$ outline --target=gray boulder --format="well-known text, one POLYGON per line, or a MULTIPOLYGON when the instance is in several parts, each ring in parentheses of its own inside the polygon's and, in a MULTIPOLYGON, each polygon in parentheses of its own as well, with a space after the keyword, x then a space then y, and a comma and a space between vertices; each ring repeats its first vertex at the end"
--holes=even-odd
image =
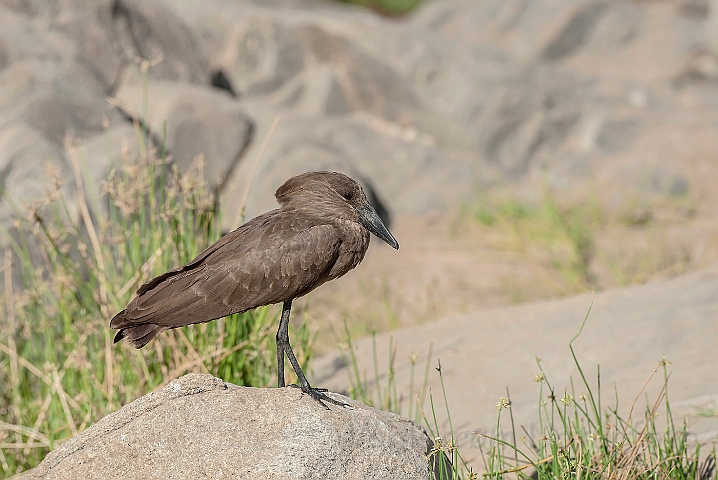
MULTIPOLYGON (((313 170, 328 170, 342 172, 360 181, 390 212, 400 214, 420 214, 432 211, 444 211, 467 199, 475 184, 477 166, 469 156, 443 150, 435 145, 430 137, 418 135, 415 129, 402 127, 398 124, 385 121, 378 117, 364 116, 334 118, 291 111, 281 113, 281 118, 257 167, 246 206, 246 217, 250 218, 277 206, 272 193, 290 176, 313 170)), ((251 101, 242 103, 249 115, 257 121, 256 138, 221 195, 223 210, 230 213, 223 220, 232 220, 255 166, 261 147, 277 111, 268 103, 261 101, 251 101)))
POLYGON ((65 47, 65 56, 71 58, 87 67, 106 88, 106 93, 111 94, 127 75, 136 77, 131 66, 136 63, 148 59, 153 61, 153 78, 165 80, 185 81, 193 83, 208 83, 210 78, 207 61, 197 43, 193 34, 187 27, 171 10, 152 0, 67 0, 60 2, 47 2, 40 0, 0 0, 0 4, 22 16, 31 20, 33 26, 27 31, 32 34, 48 34, 61 41, 71 44, 70 48, 65 47))
MULTIPOLYGON (((17 241, 20 237, 17 230, 17 218, 25 219, 35 214, 42 216, 47 213, 44 207, 48 197, 53 195, 54 188, 49 177, 54 176, 60 193, 67 194, 74 189, 74 179, 71 168, 66 159, 61 148, 23 122, 15 122, 0 114, 0 249, 4 251, 11 243, 11 239, 17 241)), ((16 257, 12 271, 13 284, 23 286, 23 277, 19 268, 20 262, 16 257)), ((34 260, 42 261, 33 238, 28 238, 28 245, 34 260)), ((76 214, 76 204, 68 203, 68 212, 71 216, 76 214)))
POLYGON ((208 83, 210 78, 207 61, 198 45, 194 35, 179 19, 173 12, 156 1, 122 0, 115 0, 110 7, 116 46, 127 60, 136 57, 159 62, 153 68, 153 77, 157 79, 181 81, 193 83, 208 83))
MULTIPOLYGON (((61 191, 67 193, 74 188, 74 178, 61 149, 55 144, 50 142, 26 124, 19 122, 10 122, 4 123, 0 117, 0 155, 0 191, 3 195, 0 199, 0 222, 6 231, 13 231, 15 217, 26 218, 30 208, 35 208, 43 203, 47 191, 52 189, 49 179, 49 173, 53 173, 61 185, 61 191)), ((7 245, 7 238, 2 236, 1 246, 7 245)), ((71 212, 75 205, 70 205, 71 212)))
POLYGON ((24 122, 38 131, 49 141, 62 145, 67 134, 83 137, 101 130, 104 117, 119 117, 108 110, 108 105, 105 99, 106 87, 89 66, 79 58, 77 45, 65 35, 37 24, 27 17, 5 9, 0 5, 0 50, 5 60, 0 60, 0 113, 24 122))
POLYGON ((144 153, 138 142, 138 138, 141 134, 136 127, 129 123, 124 122, 109 127, 103 132, 89 138, 78 146, 76 153, 85 181, 84 187, 87 201, 94 207, 104 208, 107 199, 101 201, 103 194, 102 187, 112 170, 121 170, 124 161, 140 159, 144 153))
POLYGON ((122 86, 116 95, 118 99, 152 129, 157 147, 161 144, 165 122, 167 128, 166 147, 176 165, 184 172, 196 170, 198 154, 204 156, 204 167, 203 174, 210 187, 221 190, 225 182, 244 154, 252 139, 253 123, 240 106, 227 92, 184 83, 172 82, 153 82, 147 87, 131 84, 122 86), (145 106, 145 94, 149 105, 145 106))
POLYGON ((263 389, 234 386, 210 375, 188 374, 135 401, 107 417, 50 453, 40 465, 23 477, 27 479, 160 478, 248 478, 318 479, 431 478, 426 455, 433 443, 421 427, 397 415, 379 411, 342 396, 353 408, 332 407, 329 411, 295 388, 263 389))

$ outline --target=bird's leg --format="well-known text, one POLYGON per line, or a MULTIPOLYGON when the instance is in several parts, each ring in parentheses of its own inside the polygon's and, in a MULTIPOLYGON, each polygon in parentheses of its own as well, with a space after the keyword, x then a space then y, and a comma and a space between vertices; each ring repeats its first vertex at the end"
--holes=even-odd
POLYGON ((284 354, 286 353, 290 363, 298 378, 300 385, 290 385, 301 389, 304 392, 308 394, 326 408, 329 408, 322 402, 326 401, 341 406, 349 406, 348 404, 336 400, 324 394, 328 390, 320 388, 315 388, 310 385, 299 364, 294 354, 289 341, 288 329, 292 300, 284 302, 280 325, 276 336, 277 350, 278 380, 278 387, 284 387, 284 354))
POLYGON ((292 300, 284 303, 279 327, 276 336, 276 350, 277 364, 278 388, 281 388, 285 386, 285 381, 284 368, 285 364, 284 360, 285 354, 285 348, 289 345, 288 330, 289 320, 292 300))

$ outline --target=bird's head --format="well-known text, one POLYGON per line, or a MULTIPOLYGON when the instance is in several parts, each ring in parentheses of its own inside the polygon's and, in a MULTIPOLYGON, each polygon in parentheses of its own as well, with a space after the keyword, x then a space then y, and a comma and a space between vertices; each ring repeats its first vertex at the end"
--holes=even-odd
POLYGON ((355 181, 346 175, 335 172, 308 172, 293 177, 288 180, 275 192, 275 196, 280 205, 285 208, 295 208, 315 211, 319 213, 323 213, 346 220, 351 220, 361 225, 395 249, 399 248, 398 243, 383 223, 375 210, 369 202, 361 186, 355 181))

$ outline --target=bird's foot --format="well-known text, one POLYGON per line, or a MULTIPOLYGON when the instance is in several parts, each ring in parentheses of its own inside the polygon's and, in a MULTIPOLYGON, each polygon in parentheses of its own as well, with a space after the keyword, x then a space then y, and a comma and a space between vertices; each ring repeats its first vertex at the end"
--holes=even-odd
POLYGON ((309 395, 326 409, 329 410, 329 407, 323 402, 326 402, 349 409, 353 409, 354 407, 344 402, 334 399, 323 393, 329 391, 325 388, 317 388, 311 387, 308 383, 306 386, 300 385, 292 384, 288 386, 301 389, 305 393, 309 395))

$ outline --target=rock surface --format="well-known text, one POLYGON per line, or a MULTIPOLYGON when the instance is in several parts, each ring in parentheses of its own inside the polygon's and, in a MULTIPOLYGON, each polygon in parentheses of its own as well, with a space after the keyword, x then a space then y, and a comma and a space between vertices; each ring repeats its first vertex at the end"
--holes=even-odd
MULTIPOLYGON (((183 20, 197 31, 211 64, 228 74, 245 108, 258 123, 257 138, 263 138, 277 113, 284 115, 260 166, 247 209, 250 216, 265 210, 272 188, 291 172, 321 167, 341 169, 370 179, 381 196, 393 199, 390 206, 398 214, 444 211, 474 197, 475 190, 508 183, 526 193, 545 182, 564 196, 585 198, 587 190, 599 192, 601 200, 615 209, 633 197, 647 199, 707 190, 699 172, 703 148, 712 149, 701 132, 702 128, 718 134, 718 115, 706 106, 718 104, 713 73, 716 63, 706 32, 710 10, 694 11, 679 2, 503 1, 456 0, 428 2, 405 18, 392 21, 362 10, 314 2, 282 2, 282 8, 259 1, 238 2, 217 0, 200 5, 187 0, 169 1, 183 20)), ((247 161, 235 171, 240 194, 253 168, 247 161)), ((224 198, 229 205, 240 195, 228 190, 224 198)))
POLYGON ((159 81, 145 87, 141 85, 123 85, 117 92, 117 99, 138 114, 144 110, 151 113, 144 120, 155 133, 156 142, 161 143, 166 122, 166 148, 171 153, 173 161, 182 171, 195 173, 199 170, 198 159, 202 158, 202 174, 206 182, 213 188, 220 191, 233 170, 239 163, 252 139, 253 124, 236 101, 231 98, 227 92, 184 83, 159 81), (146 93, 149 105, 142 106, 146 93))
POLYGON ((379 411, 345 398, 354 408, 333 407, 328 411, 297 389, 257 389, 232 385, 210 375, 188 374, 122 408, 51 452, 40 465, 22 478, 30 479, 171 478, 354 479, 390 478, 431 478, 426 455, 433 443, 421 427, 397 415, 379 411))

